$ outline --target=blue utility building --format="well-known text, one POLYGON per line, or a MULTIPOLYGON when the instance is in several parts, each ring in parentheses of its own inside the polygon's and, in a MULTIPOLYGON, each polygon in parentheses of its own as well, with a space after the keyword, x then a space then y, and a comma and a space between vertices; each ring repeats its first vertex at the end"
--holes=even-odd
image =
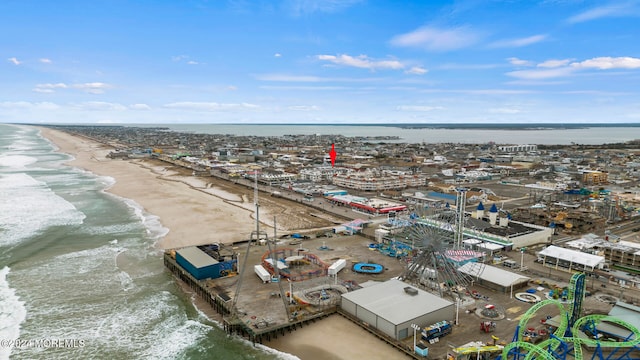
POLYGON ((222 268, 221 263, 197 247, 194 246, 181 249, 176 251, 176 262, 196 279, 200 280, 208 278, 216 278, 220 277, 222 268))

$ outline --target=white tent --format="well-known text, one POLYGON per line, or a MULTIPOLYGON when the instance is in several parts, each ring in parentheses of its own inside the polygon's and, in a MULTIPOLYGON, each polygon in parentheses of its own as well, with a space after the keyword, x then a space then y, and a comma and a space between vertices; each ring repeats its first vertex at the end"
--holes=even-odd
POLYGON ((538 257, 544 264, 559 267, 565 267, 570 269, 583 270, 594 270, 595 268, 602 269, 605 263, 605 257, 586 253, 578 251, 559 247, 552 245, 538 252, 538 257))

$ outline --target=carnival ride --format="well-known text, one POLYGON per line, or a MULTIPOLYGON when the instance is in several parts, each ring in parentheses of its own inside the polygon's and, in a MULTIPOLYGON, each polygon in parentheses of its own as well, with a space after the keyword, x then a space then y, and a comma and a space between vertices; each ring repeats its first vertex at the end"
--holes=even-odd
MULTIPOLYGON (((562 360, 572 357, 576 359, 583 359, 586 352, 591 354, 591 359, 622 359, 626 360, 640 359, 640 332, 632 325, 618 318, 605 315, 591 315, 580 317, 582 310, 582 303, 584 298, 585 280, 585 273, 576 273, 571 278, 567 294, 568 310, 561 301, 553 299, 544 300, 533 305, 522 317, 516 329, 512 342, 505 346, 499 359, 513 359, 562 360), (534 317, 539 310, 546 306, 556 306, 560 313, 560 322, 554 331, 548 333, 548 337, 535 345, 533 341, 531 328, 527 326, 530 319, 534 317), (619 339, 611 339, 602 335, 598 328, 599 324, 613 324, 630 332, 626 337, 619 339)), ((535 336, 540 336, 539 331, 535 336)))
POLYGON ((492 321, 482 321, 480 324, 480 330, 486 333, 488 333, 494 331, 496 327, 496 323, 492 321))
POLYGON ((421 336, 422 340, 429 341, 430 343, 439 341, 438 339, 451 333, 452 331, 452 324, 445 320, 432 324, 422 329, 421 336))
POLYGON ((291 248, 279 248, 277 249, 270 249, 263 254, 261 263, 268 272, 274 277, 281 277, 293 281, 302 281, 312 278, 326 276, 329 265, 323 262, 319 257, 312 253, 291 248))
POLYGON ((357 263, 353 265, 353 271, 358 272, 356 273, 375 274, 379 274, 383 272, 385 268, 381 265, 376 263, 357 263))
POLYGON ((457 270, 464 262, 477 260, 482 254, 474 251, 460 248, 460 241, 455 241, 457 237, 461 236, 458 216, 457 212, 448 208, 441 209, 431 208, 409 215, 410 224, 398 237, 404 239, 408 245, 412 246, 414 255, 401 276, 402 280, 419 284, 432 289, 437 289, 441 298, 448 291, 453 298, 460 298, 467 292, 466 288, 470 284, 471 279, 457 270))
MULTIPOLYGON (((504 349, 504 345, 488 345, 480 341, 473 341, 456 348, 452 350, 455 356, 450 354, 447 358, 448 360, 463 359, 485 359, 494 355, 495 354, 499 353, 504 349)), ((492 335, 492 339, 496 342, 498 338, 493 336, 492 335)))

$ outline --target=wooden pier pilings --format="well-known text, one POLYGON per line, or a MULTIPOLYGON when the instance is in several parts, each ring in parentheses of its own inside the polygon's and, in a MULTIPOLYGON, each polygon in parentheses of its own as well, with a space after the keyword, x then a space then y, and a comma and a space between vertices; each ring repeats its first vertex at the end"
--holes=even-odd
POLYGON ((177 263, 169 254, 165 253, 164 256, 164 264, 167 269, 178 278, 190 287, 193 291, 210 305, 218 313, 224 316, 231 313, 230 305, 222 298, 220 294, 215 294, 205 287, 202 282, 196 279, 179 265, 177 263))

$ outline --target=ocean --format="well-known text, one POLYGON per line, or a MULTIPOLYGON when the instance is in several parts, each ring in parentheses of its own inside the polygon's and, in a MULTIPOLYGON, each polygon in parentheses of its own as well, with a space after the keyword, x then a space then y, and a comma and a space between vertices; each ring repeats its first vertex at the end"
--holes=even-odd
POLYGON ((163 266, 162 253, 153 246, 166 232, 158 218, 144 212, 136 203, 105 192, 114 180, 64 165, 71 157, 57 152, 55 146, 40 136, 38 130, 32 127, 0 124, 0 359, 291 359, 295 357, 270 350, 227 335, 215 322, 209 319, 193 305, 193 298, 182 290, 163 266), (20 348, 10 348, 8 342, 17 339, 25 340, 20 348))

